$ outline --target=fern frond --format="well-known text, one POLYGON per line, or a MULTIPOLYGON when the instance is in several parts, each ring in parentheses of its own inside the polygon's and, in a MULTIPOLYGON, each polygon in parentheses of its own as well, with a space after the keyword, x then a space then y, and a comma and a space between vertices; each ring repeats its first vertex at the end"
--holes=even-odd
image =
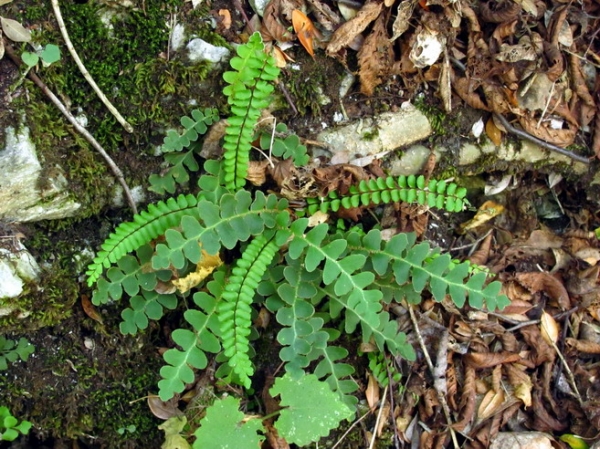
POLYGON ((268 266, 274 257, 280 246, 275 236, 275 231, 268 231, 256 237, 247 247, 239 260, 238 259, 222 295, 222 300, 218 306, 218 316, 220 323, 220 332, 225 356, 229 358, 228 363, 239 377, 246 388, 250 388, 250 377, 253 373, 253 366, 248 353, 250 344, 248 336, 251 332, 251 305, 258 285, 268 266))
POLYGON ((219 118, 218 111, 213 108, 207 108, 203 110, 194 109, 191 113, 191 117, 187 116, 183 116, 180 120, 181 125, 185 128, 181 134, 174 130, 168 130, 161 149, 162 152, 167 152, 180 151, 184 148, 189 147, 191 143, 196 141, 200 135, 205 134, 209 126, 213 124, 219 118))
POLYGON ((125 335, 127 334, 136 335, 137 331, 146 329, 149 323, 149 319, 158 320, 163 317, 164 308, 172 310, 177 306, 177 297, 172 294, 160 294, 154 291, 143 291, 142 296, 136 295, 130 299, 130 303, 131 307, 123 310, 121 316, 123 321, 120 325, 120 332, 125 335))
MULTIPOLYGON (((314 374, 320 379, 324 378, 332 390, 339 393, 346 404, 354 411, 359 399, 351 394, 358 390, 358 385, 354 380, 346 378, 355 372, 354 367, 346 363, 338 363, 338 361, 347 358, 349 353, 345 348, 336 346, 328 346, 325 348, 314 348, 311 356, 312 360, 321 359, 314 370, 314 374)), ((340 332, 331 330, 334 335, 329 339, 335 340, 340 332)))
POLYGON ((176 198, 170 198, 165 202, 161 201, 149 205, 146 211, 141 212, 133 217, 133 221, 121 223, 102 245, 100 251, 86 270, 88 286, 92 286, 98 279, 105 268, 109 268, 111 264, 115 263, 126 254, 131 252, 161 235, 168 229, 178 225, 183 216, 197 216, 197 198, 193 195, 181 195, 176 198))
POLYGON ((299 138, 296 134, 289 134, 287 126, 282 123, 278 123, 275 129, 276 135, 273 137, 271 132, 262 132, 260 135, 260 145, 263 150, 268 151, 274 156, 284 159, 293 158, 294 165, 299 168, 306 165, 310 158, 307 152, 306 146, 302 145, 299 138))
POLYGON ((163 173, 159 174, 152 174, 149 178, 150 185, 149 190, 162 195, 166 192, 173 194, 176 190, 177 184, 182 185, 189 181, 189 171, 196 172, 200 168, 194 154, 199 149, 199 144, 191 145, 198 140, 199 135, 206 133, 208 127, 218 119, 218 111, 215 109, 208 108, 203 111, 195 109, 191 113, 191 117, 187 116, 183 116, 180 121, 185 130, 180 134, 174 130, 168 130, 161 149, 162 153, 171 153, 165 155, 165 160, 169 163, 170 167, 163 173), (190 151, 181 151, 187 147, 190 151))
POLYGON ((186 384, 192 383, 194 379, 194 369, 205 369, 208 362, 205 352, 218 353, 221 348, 218 338, 220 334, 217 313, 217 305, 221 298, 225 284, 225 274, 220 271, 214 273, 213 280, 207 283, 207 288, 210 293, 204 292, 195 293, 193 299, 198 309, 187 310, 184 314, 184 318, 191 326, 193 330, 183 329, 176 329, 171 335, 175 342, 181 349, 173 348, 166 351, 163 357, 167 365, 163 366, 160 371, 162 379, 158 383, 160 399, 164 401, 171 399, 176 393, 181 393, 184 389, 186 384))
POLYGON ((197 203, 196 214, 183 217, 180 224, 181 230, 170 229, 165 232, 165 243, 156 245, 156 253, 152 260, 152 265, 154 269, 166 268, 172 265, 177 269, 183 268, 188 260, 195 265, 200 261, 202 248, 210 254, 216 254, 222 246, 231 249, 238 243, 260 234, 267 228, 278 226, 285 228, 289 220, 289 213, 285 210, 288 201, 278 199, 273 195, 265 196, 261 191, 257 192, 254 201, 249 191, 241 190, 234 195, 230 194, 223 195, 218 204, 203 200, 197 203))
POLYGON ((367 289, 375 280, 374 274, 368 271, 360 271, 367 259, 364 254, 355 254, 345 255, 347 241, 342 238, 323 244, 328 231, 328 226, 324 223, 317 226, 304 235, 304 231, 308 224, 308 219, 303 218, 295 221, 291 227, 294 236, 289 245, 289 255, 293 260, 303 255, 306 271, 313 271, 324 260, 323 275, 323 282, 326 286, 331 284, 333 288, 332 292, 337 296, 347 296, 348 307, 355 311, 371 327, 376 329, 379 325, 379 319, 378 315, 381 309, 380 301, 383 295, 379 290, 367 289))
POLYGON ((474 272, 468 262, 454 264, 448 254, 439 255, 433 250, 426 241, 415 245, 416 237, 414 233, 406 234, 398 234, 387 242, 383 242, 380 231, 372 230, 364 238, 354 234, 348 236, 349 245, 360 254, 368 254, 374 271, 380 276, 384 276, 391 267, 397 285, 415 293, 414 298, 420 300, 420 294, 424 288, 428 286, 436 301, 442 301, 447 293, 458 307, 463 307, 468 295, 470 305, 475 308, 482 308, 484 303, 489 310, 502 309, 510 303, 506 295, 499 295, 502 283, 495 281, 484 287, 487 277, 485 272, 474 272), (436 257, 431 257, 432 252, 436 257))
POLYGON ((341 197, 336 190, 330 192, 327 197, 317 198, 307 198, 307 211, 312 214, 319 210, 325 213, 329 211, 337 212, 341 208, 347 209, 374 204, 384 204, 394 202, 414 203, 446 210, 450 212, 461 212, 465 206, 467 190, 454 183, 447 183, 443 181, 431 180, 427 183, 424 176, 409 175, 411 176, 387 177, 382 177, 361 182, 357 185, 350 186, 348 193, 341 197))
POLYGON ((223 92, 228 98, 228 102, 231 106, 231 115, 227 120, 228 125, 225 132, 224 143, 223 165, 225 173, 225 186, 232 191, 238 190, 245 185, 251 147, 251 143, 254 137, 254 128, 262 111, 270 105, 270 98, 274 88, 271 82, 276 79, 279 74, 279 70, 276 66, 273 57, 264 52, 264 46, 260 33, 256 32, 252 35, 247 43, 237 48, 237 56, 231 59, 230 64, 235 71, 224 72, 223 78, 229 85, 224 88, 223 92))
POLYGON ((149 245, 144 245, 136 251, 136 257, 131 255, 127 255, 118 260, 116 265, 108 269, 105 276, 101 276, 98 280, 92 299, 93 304, 98 305, 120 300, 124 292, 131 297, 136 295, 142 290, 150 291, 155 288, 159 280, 166 281, 172 277, 172 273, 166 270, 158 271, 147 270, 153 253, 153 248, 149 245))

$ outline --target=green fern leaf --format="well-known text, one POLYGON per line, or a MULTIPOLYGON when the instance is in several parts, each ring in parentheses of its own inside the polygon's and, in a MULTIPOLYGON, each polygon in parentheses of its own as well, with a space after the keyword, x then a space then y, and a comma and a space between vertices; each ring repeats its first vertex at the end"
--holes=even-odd
POLYGON ((258 285, 263 275, 279 248, 274 231, 268 231, 254 238, 244 251, 240 259, 238 259, 222 295, 222 300, 218 306, 218 315, 221 325, 220 332, 225 356, 229 358, 228 364, 239 377, 246 388, 250 388, 250 377, 253 373, 253 365, 248 355, 250 343, 248 337, 251 332, 251 305, 258 285))
POLYGON ((197 140, 199 135, 203 135, 208 130, 206 128, 218 120, 218 111, 213 108, 208 108, 203 111, 196 109, 191 112, 191 117, 187 116, 183 116, 180 121, 181 125, 184 127, 184 131, 181 135, 174 130, 167 131, 167 135, 161 148, 162 152, 167 152, 180 151, 184 148, 189 147, 191 143, 197 140))
POLYGON ((138 330, 143 330, 147 328, 149 323, 149 319, 158 320, 163 317, 164 308, 173 310, 177 305, 177 299, 175 295, 170 294, 166 295, 157 293, 154 291, 143 291, 142 296, 136 295, 130 299, 130 303, 131 307, 123 310, 121 315, 124 321, 120 324, 121 333, 135 335, 138 330))
POLYGON ((170 198, 166 202, 160 201, 158 203, 149 205, 147 210, 135 215, 132 222, 121 223, 102 245, 102 249, 87 268, 88 285, 92 286, 98 279, 104 269, 115 263, 126 254, 138 249, 145 244, 165 233, 168 228, 178 226, 182 216, 197 216, 197 198, 192 195, 181 195, 176 198, 170 198))
POLYGON ((205 352, 218 353, 221 348, 218 338, 219 332, 219 322, 217 316, 217 304, 221 297, 225 283, 225 274, 219 270, 214 275, 212 280, 206 286, 210 294, 206 292, 195 292, 193 299, 198 309, 187 310, 184 315, 185 320, 190 324, 193 330, 177 329, 172 334, 173 339, 182 349, 169 349, 163 356, 167 365, 162 367, 160 371, 162 379, 158 384, 160 397, 164 402, 170 399, 177 393, 181 393, 187 384, 192 382, 194 378, 193 369, 204 369, 207 365, 207 359, 205 352))
POLYGON ((220 203, 216 204, 203 200, 198 203, 196 213, 192 215, 185 216, 181 221, 181 231, 172 229, 165 232, 165 243, 157 244, 156 253, 152 260, 152 265, 154 269, 166 268, 172 265, 178 269, 184 268, 187 259, 194 264, 199 262, 201 255, 200 247, 210 254, 216 254, 222 245, 231 250, 239 241, 246 241, 252 236, 261 234, 265 228, 272 228, 276 226, 286 227, 289 219, 289 214, 285 209, 288 201, 278 199, 273 194, 266 197, 261 192, 257 192, 253 201, 249 191, 238 191, 235 195, 226 194, 221 197, 220 203))
POLYGON ((318 210, 325 213, 329 211, 337 212, 341 208, 350 208, 369 205, 402 201, 408 203, 415 203, 432 207, 443 208, 451 212, 461 212, 467 203, 465 199, 467 192, 465 188, 459 187, 455 184, 442 181, 432 180, 426 184, 424 176, 407 176, 378 178, 367 181, 363 180, 357 185, 350 186, 347 194, 340 198, 338 191, 331 191, 326 197, 314 198, 307 198, 307 209, 310 214, 314 214, 318 210))
POLYGON ((238 190, 245 185, 251 147, 251 143, 254 137, 254 129, 262 110, 268 107, 271 102, 271 94, 274 89, 271 83, 278 77, 279 71, 273 58, 264 51, 264 45, 259 32, 252 35, 247 43, 237 48, 237 55, 231 59, 230 64, 235 71, 224 72, 223 78, 228 84, 223 91, 228 98, 228 102, 231 106, 231 115, 227 120, 228 125, 225 132, 223 162, 225 186, 232 191, 238 190))

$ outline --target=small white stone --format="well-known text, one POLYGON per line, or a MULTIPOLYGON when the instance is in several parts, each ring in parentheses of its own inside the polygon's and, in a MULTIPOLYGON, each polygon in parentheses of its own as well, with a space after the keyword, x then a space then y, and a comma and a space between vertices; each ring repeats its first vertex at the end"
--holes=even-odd
POLYGON ((185 37, 185 28, 184 24, 176 23, 171 32, 171 51, 177 51, 182 48, 184 43, 185 37))
POLYGON ((217 47, 199 38, 195 38, 190 41, 186 47, 189 53, 189 58, 192 62, 207 61, 214 63, 220 62, 228 58, 230 51, 223 47, 217 47))

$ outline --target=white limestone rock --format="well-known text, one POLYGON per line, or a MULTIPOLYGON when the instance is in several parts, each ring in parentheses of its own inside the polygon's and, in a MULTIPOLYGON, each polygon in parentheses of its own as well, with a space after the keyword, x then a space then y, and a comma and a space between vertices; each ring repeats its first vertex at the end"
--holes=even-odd
POLYGON ((3 238, 0 250, 0 283, 0 316, 4 316, 13 312, 14 308, 11 299, 17 297, 22 294, 26 283, 39 280, 40 269, 34 258, 21 243, 16 239, 3 238))
POLYGON ((215 46, 199 38, 194 38, 187 45, 188 54, 190 61, 195 62, 204 61, 208 61, 212 63, 218 63, 226 60, 229 56, 230 52, 227 48, 215 46))
POLYGON ((332 153, 331 163, 351 163, 355 160, 363 157, 397 149, 428 137, 432 132, 431 126, 425 115, 409 103, 404 103, 399 112, 387 112, 373 118, 363 119, 345 126, 325 130, 318 135, 317 140, 324 142, 332 153))
POLYGON ((0 150, 0 205, 0 219, 24 222, 46 219, 56 219, 74 216, 81 205, 72 199, 68 191, 68 182, 61 167, 56 166, 42 173, 42 166, 37 156, 35 147, 29 136, 29 128, 22 126, 17 133, 13 127, 6 128, 6 147, 0 150))

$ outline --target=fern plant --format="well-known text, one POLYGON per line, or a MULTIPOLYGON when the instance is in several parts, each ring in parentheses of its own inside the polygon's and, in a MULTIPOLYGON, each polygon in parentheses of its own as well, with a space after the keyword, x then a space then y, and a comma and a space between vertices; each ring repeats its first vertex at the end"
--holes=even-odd
MULTIPOLYGON (((357 384, 351 377, 355 369, 344 361, 350 353, 336 342, 342 332, 359 335, 363 342, 373 342, 380 351, 414 360, 415 352, 384 306, 398 300, 418 304, 425 289, 439 302, 448 296, 460 307, 468 300, 471 307, 503 308, 509 300, 499 294, 500 282, 487 283, 487 273, 475 270, 467 263, 458 263, 425 242, 417 243, 415 234, 400 234, 385 242, 380 230, 332 229, 325 223, 312 227, 308 218, 300 215, 404 200, 457 212, 464 208, 466 191, 451 182, 425 181, 423 177, 380 178, 352 186, 346 194, 332 193, 324 198, 308 199, 305 211, 291 211, 286 199, 258 191, 243 190, 252 142, 257 139, 277 157, 291 157, 298 166, 307 162, 306 150, 295 137, 257 132, 253 129, 261 110, 269 104, 272 84, 278 73, 272 58, 264 53, 260 34, 253 35, 247 44, 240 46, 224 77, 228 84, 224 91, 232 108, 225 137, 223 161, 205 161, 205 174, 198 179, 199 193, 183 195, 153 204, 129 222, 120 224, 105 242, 87 272, 89 286, 96 285, 93 302, 101 304, 120 300, 126 294, 131 305, 122 312, 121 332, 133 334, 146 328, 150 319, 160 319, 167 310, 178 307, 177 283, 170 282, 204 270, 204 281, 197 287, 183 316, 188 326, 171 332, 176 347, 165 351, 158 396, 165 401, 184 391, 186 385, 194 381, 196 370, 205 369, 212 353, 220 364, 216 376, 250 389, 254 372, 252 344, 254 305, 261 302, 274 314, 281 327, 276 338, 281 347, 279 354, 290 382, 302 384, 311 370, 311 380, 326 388, 350 410, 355 410, 357 384), (206 258, 231 249, 241 254, 231 266, 206 268, 206 258)), ((192 146, 210 113, 206 111, 182 122, 184 134, 170 133, 164 144, 178 151, 192 146)), ((282 392, 282 401, 294 401, 300 390, 291 388, 291 398, 282 392)), ((303 444, 321 434, 291 440, 303 444)), ((209 413, 201 429, 211 429, 209 413)), ((206 434, 200 429, 195 436, 202 442, 206 434)), ((288 130, 278 126, 274 132, 283 134, 288 130)))

